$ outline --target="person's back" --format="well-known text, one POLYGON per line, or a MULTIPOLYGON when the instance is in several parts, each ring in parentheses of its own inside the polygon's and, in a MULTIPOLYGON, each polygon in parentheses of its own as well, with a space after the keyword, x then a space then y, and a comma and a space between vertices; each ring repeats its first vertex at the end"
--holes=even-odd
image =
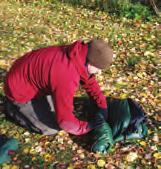
POLYGON ((56 57, 55 53, 60 52, 60 49, 57 47, 47 47, 49 48, 44 48, 29 52, 22 57, 15 61, 8 74, 7 75, 5 85, 5 92, 8 98, 15 101, 22 103, 24 103, 38 95, 41 89, 42 92, 48 92, 49 86, 49 84, 51 68, 53 62, 56 57))
POLYGON ((8 98, 13 101, 16 101, 20 103, 24 103, 36 97, 36 96, 43 95, 51 94, 57 85, 62 86, 59 84, 65 84, 67 87, 70 81, 74 83, 78 86, 79 84, 79 75, 70 57, 67 56, 67 52, 70 52, 69 46, 50 46, 50 47, 38 49, 39 50, 32 51, 26 54, 17 60, 15 62, 7 75, 5 85, 5 93, 8 98))

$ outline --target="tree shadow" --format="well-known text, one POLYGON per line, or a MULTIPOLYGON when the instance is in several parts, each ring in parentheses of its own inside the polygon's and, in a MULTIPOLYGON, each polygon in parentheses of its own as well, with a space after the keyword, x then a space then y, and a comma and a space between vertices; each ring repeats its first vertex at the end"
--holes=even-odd
MULTIPOLYGON (((93 1, 92 3, 87 1, 75 0, 63 0, 62 3, 62 4, 65 3, 63 4, 68 4, 75 8, 76 7, 81 7, 85 8, 89 10, 96 11, 104 11, 109 13, 107 14, 114 14, 115 9, 113 7, 112 9, 112 4, 108 3, 110 2, 106 3, 104 1, 104 3, 101 1, 93 1)), ((117 14, 116 11, 115 13, 117 14)))
POLYGON ((4 114, 3 116, 4 108, 4 94, 3 87, 5 79, 5 78, 7 71, 6 69, 0 68, 0 84, 2 87, 0 90, 0 118, 2 116, 3 118, 4 114))
MULTIPOLYGON (((98 10, 108 12, 110 14, 114 14, 114 13, 119 15, 119 9, 120 11, 119 6, 120 4, 116 1, 100 1, 96 0, 92 2, 77 0, 63 0, 62 3, 67 4, 68 4, 74 7, 78 7, 80 6, 87 9, 94 10, 98 10)), ((143 5, 150 6, 151 6, 151 5, 148 0, 132 0, 130 3, 134 4, 139 3, 143 5)), ((155 2, 158 7, 158 10, 161 3, 159 1, 157 2, 155 2)), ((126 5, 127 7, 127 3, 125 3, 126 5)))
MULTIPOLYGON (((0 84, 4 83, 5 78, 7 71, 6 69, 0 68, 0 84)), ((0 97, 2 95, 2 91, 0 91, 0 97)))

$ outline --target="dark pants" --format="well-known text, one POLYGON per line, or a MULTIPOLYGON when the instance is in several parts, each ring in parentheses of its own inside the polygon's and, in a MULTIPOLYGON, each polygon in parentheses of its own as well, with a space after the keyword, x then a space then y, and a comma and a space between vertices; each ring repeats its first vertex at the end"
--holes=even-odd
MULTIPOLYGON (((52 97, 49 95, 43 97, 35 98, 28 102, 24 104, 10 101, 10 100, 6 98, 5 105, 5 113, 9 120, 10 120, 28 129, 28 130, 44 134, 45 135, 53 135, 57 133, 60 129, 56 121, 53 103, 52 97)), ((89 130, 89 131, 96 127, 98 127, 97 121, 101 122, 92 116, 97 114, 96 112, 97 106, 87 97, 81 97, 79 98, 74 98, 74 110, 73 112, 75 117, 82 122, 83 122, 87 123, 89 130)))
POLYGON ((30 101, 24 104, 13 102, 6 98, 5 105, 5 111, 6 115, 8 118, 16 123, 20 124, 23 127, 27 128, 28 130, 44 134, 45 135, 52 135, 57 133, 60 129, 58 126, 54 117, 54 113, 55 114, 51 96, 45 96, 43 97, 37 98, 30 101))

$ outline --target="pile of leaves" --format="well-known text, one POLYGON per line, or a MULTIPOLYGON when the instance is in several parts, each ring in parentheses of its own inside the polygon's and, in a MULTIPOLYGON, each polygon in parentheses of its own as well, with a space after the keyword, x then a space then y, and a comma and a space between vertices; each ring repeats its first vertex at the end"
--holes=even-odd
MULTIPOLYGON (((81 138, 72 136, 63 131, 59 132, 56 136, 43 136, 38 134, 30 133, 24 129, 6 120, 3 114, 0 114, 0 133, 9 137, 13 137, 18 139, 20 143, 20 147, 18 152, 11 152, 12 160, 10 163, 4 164, 0 167, 4 169, 32 168, 85 169, 109 168, 107 169, 122 168, 131 169, 135 168, 139 169, 144 168, 161 168, 161 110, 160 112, 161 104, 161 63, 160 42, 159 35, 161 26, 158 18, 153 17, 150 22, 142 22, 139 20, 132 20, 124 18, 119 18, 115 16, 110 16, 103 12, 90 10, 80 7, 74 7, 67 4, 63 4, 59 1, 54 0, 52 4, 50 1, 22 1, 2 0, 0 3, 0 39, 1 43, 0 48, 0 72, 1 76, 0 89, 3 94, 3 83, 5 74, 11 66, 14 60, 30 50, 51 45, 59 44, 67 44, 79 39, 87 41, 94 37, 99 37, 105 39, 112 47, 114 51, 114 60, 111 68, 105 71, 97 77, 103 91, 108 96, 123 98, 129 97, 136 100, 142 105, 148 116, 148 137, 144 140, 135 140, 131 142, 120 143, 115 145, 110 153, 105 155, 91 153, 88 147, 81 138)), ((83 95, 84 91, 81 90, 77 92, 77 96, 83 95)))

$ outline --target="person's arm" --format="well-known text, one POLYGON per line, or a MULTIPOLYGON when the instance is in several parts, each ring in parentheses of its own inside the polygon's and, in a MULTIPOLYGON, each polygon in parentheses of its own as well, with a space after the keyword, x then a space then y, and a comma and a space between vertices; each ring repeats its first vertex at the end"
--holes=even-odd
POLYGON ((63 130, 64 128, 65 127, 61 124, 68 119, 71 119, 69 118, 68 118, 73 111, 73 97, 74 93, 64 85, 61 88, 61 83, 53 93, 52 95, 54 104, 54 108, 56 113, 56 118, 58 123, 63 130))
POLYGON ((83 121, 81 121, 77 118, 75 116, 73 112, 74 111, 73 100, 75 92, 73 89, 66 84, 62 84, 64 85, 61 87, 60 86, 53 92, 53 96, 54 106, 56 114, 56 118, 59 126, 64 130, 70 133, 75 135, 79 135, 83 134, 87 132, 87 122, 83 121))
POLYGON ((97 104, 98 108, 105 109, 107 109, 107 105, 106 98, 103 94, 101 90, 99 85, 98 84, 94 75, 92 75, 84 82, 85 81, 81 81, 82 88, 83 87, 86 91, 87 93, 93 101, 97 104))

